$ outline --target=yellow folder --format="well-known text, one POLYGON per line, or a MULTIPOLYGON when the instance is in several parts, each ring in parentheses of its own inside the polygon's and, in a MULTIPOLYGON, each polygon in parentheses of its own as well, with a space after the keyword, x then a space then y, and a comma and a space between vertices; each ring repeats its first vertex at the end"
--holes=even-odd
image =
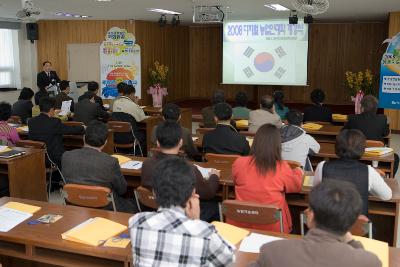
POLYGON ((319 130, 324 126, 319 124, 313 123, 306 123, 305 124, 304 123, 302 127, 303 129, 312 130, 319 130))
POLYGON ((312 187, 313 185, 314 176, 305 175, 303 181, 303 187, 312 187))
POLYGON ((247 230, 222 222, 215 221, 211 223, 215 226, 215 227, 219 235, 229 242, 230 243, 234 245, 238 244, 241 241, 247 236, 251 233, 247 230))
POLYGON ((5 146, 0 146, 0 153, 3 153, 12 151, 13 150, 9 147, 5 146))
POLYGON ((347 120, 348 116, 347 115, 339 114, 332 114, 332 118, 335 120, 347 120))
POLYGON ((130 239, 128 238, 111 238, 107 240, 107 242, 102 246, 107 247, 122 248, 126 248, 129 244, 130 243, 130 239))
POLYGON ((360 242, 361 242, 364 247, 364 249, 374 254, 379 258, 382 263, 382 267, 388 267, 389 265, 389 250, 388 243, 376 240, 363 237, 355 236, 354 235, 354 239, 360 242))
POLYGON ((364 155, 367 156, 381 156, 392 153, 393 151, 393 149, 388 147, 368 147, 370 148, 366 148, 365 151, 364 155))
POLYGON ((112 156, 112 157, 117 158, 120 165, 125 163, 131 160, 130 158, 120 155, 115 154, 113 155, 112 156))
POLYGON ((248 127, 249 122, 247 121, 249 120, 237 120, 236 123, 236 127, 248 127))
POLYGON ((110 238, 118 235, 127 229, 127 226, 120 224, 104 218, 99 217, 95 217, 90 219, 86 221, 66 232, 61 235, 63 239, 88 245, 94 246, 98 246, 103 244, 110 238))
POLYGON ((17 202, 9 202, 5 204, 4 203, 3 207, 8 207, 6 208, 14 209, 19 211, 28 213, 33 214, 41 209, 41 207, 25 204, 17 202))

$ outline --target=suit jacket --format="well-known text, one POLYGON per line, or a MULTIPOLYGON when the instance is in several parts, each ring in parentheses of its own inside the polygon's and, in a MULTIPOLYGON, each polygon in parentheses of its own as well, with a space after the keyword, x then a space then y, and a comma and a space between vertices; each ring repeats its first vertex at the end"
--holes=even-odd
POLYGON ((33 104, 31 100, 19 100, 13 104, 12 109, 12 115, 21 117, 22 123, 26 125, 27 119, 32 117, 32 112, 33 104))
POLYGON ((60 119, 56 118, 50 117, 46 114, 42 113, 36 117, 32 118, 28 121, 29 132, 28 137, 31 140, 40 141, 46 143, 48 153, 51 160, 55 162, 59 166, 61 166, 61 157, 64 152, 63 135, 73 135, 75 134, 80 135, 84 135, 84 128, 81 126, 67 126, 62 123, 60 119))
POLYGON ((263 109, 260 109, 252 111, 249 114, 249 132, 254 133, 256 133, 259 128, 263 125, 268 123, 269 124, 275 125, 276 127, 281 128, 282 126, 282 122, 279 115, 275 114, 263 109))
POLYGON ((73 99, 66 94, 62 92, 55 97, 55 108, 57 109, 61 109, 63 100, 64 101, 72 101, 71 104, 70 111, 73 112, 74 112, 74 103, 73 99))
POLYGON ((357 129, 361 131, 366 136, 367 140, 374 140, 383 141, 385 136, 387 136, 390 132, 389 126, 387 122, 387 119, 385 115, 381 114, 362 113, 357 115, 351 115, 348 117, 348 121, 344 127, 346 129, 357 129))
POLYGON ((237 132, 231 125, 227 125, 217 124, 217 127, 213 130, 205 134, 203 138, 203 143, 202 145, 205 153, 230 154, 236 155, 240 155, 244 156, 249 154, 250 150, 249 144, 245 137, 237 132))
POLYGON ((352 241, 346 244, 342 237, 330 233, 319 229, 311 229, 304 238, 298 239, 280 240, 265 244, 261 247, 259 257, 256 262, 250 264, 250 267, 279 267, 283 266, 298 267, 308 266, 313 267, 317 267, 321 266, 328 267, 378 267, 382 266, 380 260, 373 254, 364 250, 361 244, 357 241, 352 241))
MULTIPOLYGON (((104 107, 104 105, 101 97, 100 97, 96 95, 94 97, 95 103, 97 103, 100 107, 103 110, 107 110, 104 107)), ((83 95, 79 96, 78 101, 79 102, 83 100, 84 98, 85 93, 86 95, 86 91, 83 95)), ((89 92, 88 90, 87 92, 89 92)))
POLYGON ((304 109, 303 122, 312 121, 331 122, 332 120, 332 112, 330 108, 326 106, 322 105, 314 105, 304 109))
MULTIPOLYGON (((121 172, 120 166, 117 159, 107 154, 88 147, 65 152, 62 158, 62 168, 64 177, 67 183, 81 184, 86 185, 93 185, 106 187, 112 189, 117 211, 133 213, 137 211, 132 203, 120 196, 126 193, 127 187, 127 182, 121 172)), ((108 205, 107 209, 112 209, 112 205, 108 205)))
POLYGON ((75 121, 83 122, 86 126, 89 122, 93 120, 104 119, 104 120, 109 118, 109 114, 107 112, 100 108, 100 107, 97 103, 93 103, 88 99, 83 99, 75 105, 74 120, 75 121))
POLYGON ((45 71, 44 71, 37 73, 37 85, 39 89, 43 89, 47 86, 52 83, 53 80, 57 83, 61 82, 56 72, 54 71, 50 71, 50 77, 47 75, 45 71))

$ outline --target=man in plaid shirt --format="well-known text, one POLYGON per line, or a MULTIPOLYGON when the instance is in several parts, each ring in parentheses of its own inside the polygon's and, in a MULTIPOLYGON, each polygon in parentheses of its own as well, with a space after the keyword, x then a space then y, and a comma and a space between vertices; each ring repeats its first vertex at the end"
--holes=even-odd
POLYGON ((159 162, 155 167, 152 180, 156 201, 160 207, 157 212, 147 212, 139 213, 129 219, 129 224, 134 262, 134 267, 153 266, 226 266, 234 261, 234 247, 218 235, 213 225, 199 220, 200 214, 199 197, 195 192, 195 175, 192 167, 184 160, 178 157, 169 157, 159 162))

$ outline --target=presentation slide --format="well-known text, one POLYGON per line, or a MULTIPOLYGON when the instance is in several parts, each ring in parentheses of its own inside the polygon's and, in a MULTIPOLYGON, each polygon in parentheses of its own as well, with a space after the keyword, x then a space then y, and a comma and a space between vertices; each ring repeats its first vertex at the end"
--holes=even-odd
POLYGON ((230 84, 280 85, 293 85, 302 86, 307 85, 308 34, 308 25, 301 23, 294 25, 288 24, 288 19, 283 20, 253 21, 232 21, 224 23, 223 44, 223 84, 230 84))

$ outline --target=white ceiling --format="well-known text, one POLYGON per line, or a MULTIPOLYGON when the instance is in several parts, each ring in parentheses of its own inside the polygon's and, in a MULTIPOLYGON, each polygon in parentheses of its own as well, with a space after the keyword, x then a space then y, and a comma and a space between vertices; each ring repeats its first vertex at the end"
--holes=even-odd
MULTIPOLYGON (((183 13, 180 20, 186 23, 190 23, 192 19, 192 9, 193 5, 214 5, 229 6, 229 11, 228 18, 233 20, 238 19, 264 19, 271 18, 288 17, 288 12, 276 12, 265 7, 264 4, 271 3, 279 3, 292 9, 291 0, 180 0, 114 0, 111 2, 98 2, 95 0, 33 0, 36 7, 40 8, 42 13, 39 17, 41 19, 67 19, 64 17, 55 16, 54 13, 59 12, 66 12, 93 16, 89 19, 128 19, 157 21, 160 15, 146 11, 149 8, 160 8, 174 10, 183 13)), ((389 12, 400 11, 400 0, 329 0, 330 4, 329 10, 324 14, 316 16, 317 19, 330 20, 357 21, 361 21, 382 20, 386 19, 389 12)), ((0 18, 15 18, 15 14, 21 7, 21 0, 0 0, 0 18)))

